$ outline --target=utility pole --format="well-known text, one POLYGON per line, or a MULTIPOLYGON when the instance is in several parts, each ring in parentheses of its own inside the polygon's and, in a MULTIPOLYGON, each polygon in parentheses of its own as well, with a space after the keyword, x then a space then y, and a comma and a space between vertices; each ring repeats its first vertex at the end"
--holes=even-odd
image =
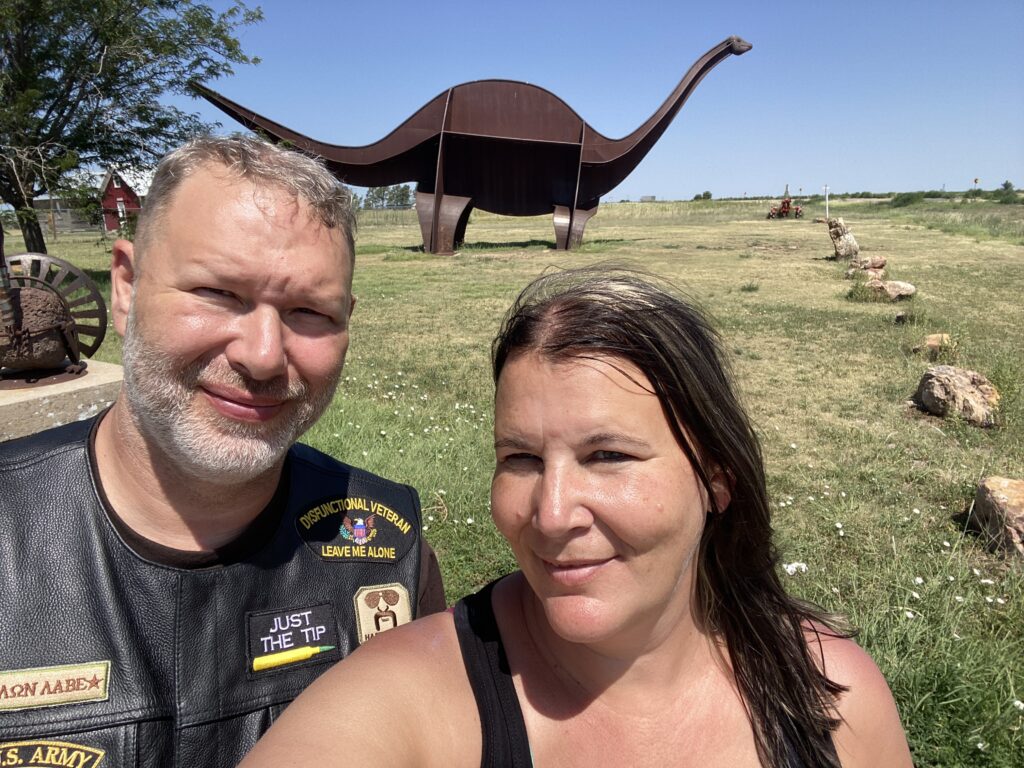
POLYGON ((825 184, 823 188, 825 196, 825 211, 826 217, 826 223, 829 217, 828 212, 828 199, 829 185, 825 184))

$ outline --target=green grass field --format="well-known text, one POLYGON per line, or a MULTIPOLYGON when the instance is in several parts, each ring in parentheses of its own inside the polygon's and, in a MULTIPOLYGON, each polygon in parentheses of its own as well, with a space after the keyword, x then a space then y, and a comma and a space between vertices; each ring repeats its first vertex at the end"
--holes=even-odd
MULTIPOLYGON (((451 601, 515 566, 490 520, 488 498, 492 461, 489 344, 504 310, 524 283, 546 269, 608 261, 636 265, 668 277, 712 314, 725 337, 739 385, 763 440, 782 562, 808 566, 783 577, 794 592, 847 615, 892 685, 918 766, 1021 766, 1024 753, 1024 567, 988 552, 964 526, 977 481, 988 474, 1024 478, 1024 302, 1024 211, 1020 206, 942 201, 892 208, 880 200, 833 201, 830 214, 844 216, 866 255, 885 255, 891 277, 916 284, 918 296, 903 304, 851 302, 843 265, 825 259, 831 252, 822 203, 810 203, 802 220, 766 221, 767 201, 608 204, 590 222, 581 251, 554 252, 551 218, 510 219, 474 212, 462 251, 448 258, 425 254, 413 212, 363 215, 360 225, 351 349, 341 388, 329 412, 306 439, 334 456, 417 486, 423 500, 426 533, 439 555, 451 601), (909 351, 926 333, 949 332, 956 346, 946 360, 985 373, 1002 393, 1000 427, 984 430, 924 416, 905 405, 928 363, 909 351), (894 325, 897 310, 908 311, 910 323, 894 325)), ((93 237, 62 237, 49 248, 102 278, 108 246, 93 237)), ((118 361, 120 345, 111 337, 98 357, 118 361)), ((8 238, 8 253, 17 252, 19 240, 8 238)))

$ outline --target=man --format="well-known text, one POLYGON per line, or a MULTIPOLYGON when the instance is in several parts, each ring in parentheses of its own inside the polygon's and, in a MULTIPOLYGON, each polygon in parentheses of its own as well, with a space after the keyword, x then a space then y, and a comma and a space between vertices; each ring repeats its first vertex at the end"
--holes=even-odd
MULTIPOLYGON (((114 325, 123 338, 124 383, 114 406, 101 417, 0 445, 0 765, 73 766, 234 766, 293 697, 331 664, 375 633, 445 607, 435 558, 420 536, 419 501, 413 490, 337 462, 294 441, 316 421, 332 399, 346 353, 352 308, 353 220, 347 194, 321 165, 297 153, 244 137, 198 139, 166 157, 157 169, 134 244, 118 240, 113 248, 111 306, 114 325)), ((360 723, 385 715, 353 712, 360 723)))

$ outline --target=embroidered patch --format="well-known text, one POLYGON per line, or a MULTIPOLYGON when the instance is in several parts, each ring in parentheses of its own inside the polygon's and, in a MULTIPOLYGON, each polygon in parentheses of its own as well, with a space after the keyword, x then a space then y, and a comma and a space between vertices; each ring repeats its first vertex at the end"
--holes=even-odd
POLYGON ((415 540, 414 523, 380 501, 362 496, 323 499, 297 518, 297 528, 300 535, 313 552, 327 561, 360 561, 393 562, 404 557, 415 540))
POLYGON ((399 583, 365 586, 357 591, 353 598, 357 620, 358 641, 362 643, 379 633, 400 625, 408 623, 412 620, 411 602, 406 587, 399 583))
POLYGON ((339 658, 337 628, 333 608, 330 604, 247 613, 249 671, 261 672, 299 664, 308 661, 320 662, 339 658))
POLYGON ((110 660, 79 664, 0 671, 0 711, 20 710, 65 705, 84 702, 107 700, 110 668, 110 660))
POLYGON ((105 755, 104 750, 67 742, 47 740, 33 740, 0 744, 0 766, 21 766, 25 768, 97 768, 105 755))

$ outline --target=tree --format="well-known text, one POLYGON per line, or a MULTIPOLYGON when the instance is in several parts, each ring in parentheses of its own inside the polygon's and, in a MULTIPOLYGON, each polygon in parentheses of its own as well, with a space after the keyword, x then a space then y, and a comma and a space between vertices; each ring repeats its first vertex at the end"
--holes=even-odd
POLYGON ((232 65, 259 62, 243 53, 234 31, 263 18, 260 9, 251 10, 237 0, 223 14, 196 0, 2 0, 0 12, 0 200, 14 207, 28 250, 46 252, 42 231, 31 202, 43 192, 57 193, 71 171, 90 165, 150 166, 169 149, 210 128, 195 115, 159 102, 165 93, 188 93, 189 80, 211 80, 232 73, 232 65))
POLYGON ((386 207, 391 208, 406 208, 410 207, 412 202, 410 188, 404 184, 398 184, 387 188, 386 195, 386 207))
POLYGON ((387 187, 372 187, 367 189, 366 193, 363 199, 363 207, 366 209, 378 209, 386 207, 387 187))

